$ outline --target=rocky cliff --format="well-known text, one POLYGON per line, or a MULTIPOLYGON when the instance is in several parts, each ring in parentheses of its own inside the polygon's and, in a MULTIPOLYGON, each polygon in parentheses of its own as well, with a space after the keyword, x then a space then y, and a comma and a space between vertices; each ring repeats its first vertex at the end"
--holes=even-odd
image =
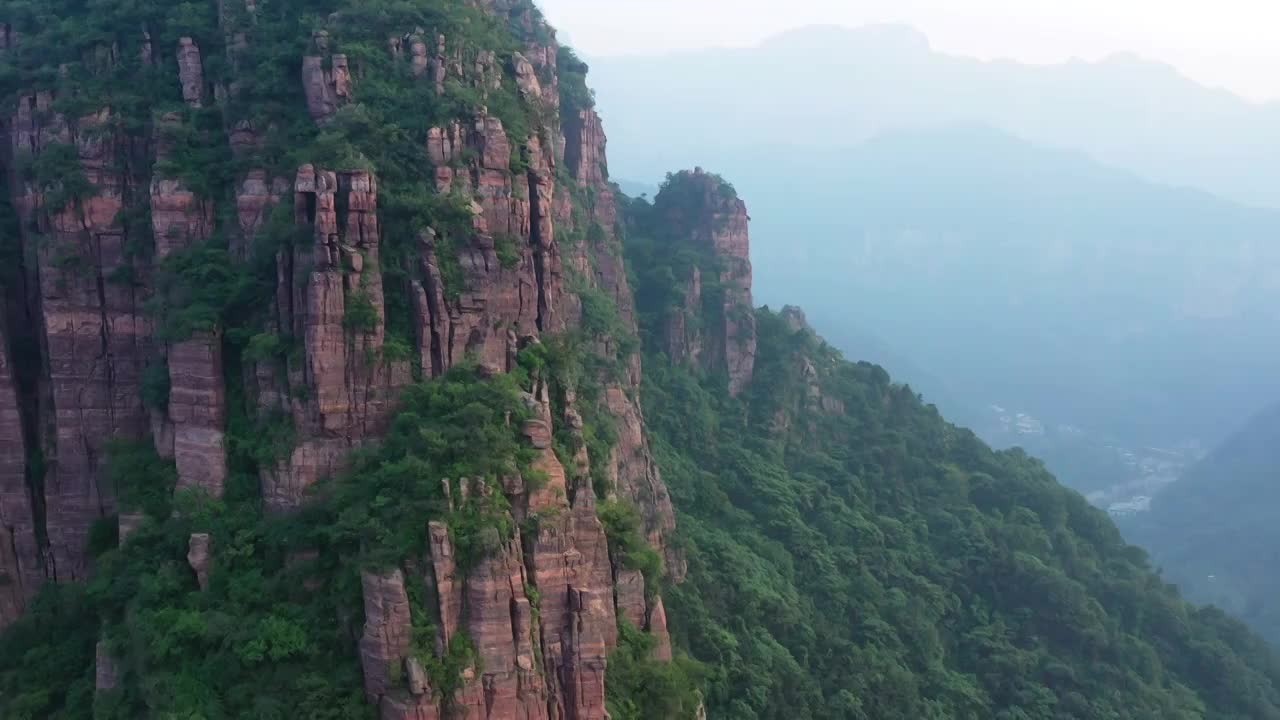
MULTIPOLYGON (((656 638, 658 660, 671 660, 659 579, 684 577, 684 559, 671 541, 675 515, 645 435, 633 299, 621 261, 619 217, 605 159, 605 136, 577 62, 527 1, 413 2, 395 7, 329 0, 316 26, 302 26, 300 9, 233 2, 189 4, 187 15, 113 2, 83 20, 102 29, 102 40, 66 52, 35 14, 17 11, 5 27, 9 112, 3 124, 7 184, 21 231, 22 280, 35 291, 9 294, 10 313, 39 347, 24 350, 22 372, 36 387, 19 389, 11 342, 0 362, 0 622, 13 623, 41 583, 80 583, 94 576, 105 526, 127 556, 142 528, 181 528, 189 591, 221 593, 236 538, 188 521, 193 507, 261 508, 264 517, 307 517, 328 480, 353 473, 352 454, 382 444, 406 388, 467 365, 486 377, 515 372, 524 384, 520 440, 532 459, 526 470, 435 481, 449 501, 414 521, 424 542, 402 557, 382 557, 360 576, 364 620, 351 636, 362 669, 365 699, 386 718, 605 718, 606 658, 619 641, 618 616, 656 638), (641 542, 663 558, 645 573, 601 519, 600 502, 635 514, 641 542), (146 456, 145 468, 171 467, 172 488, 144 473, 119 472, 121 443, 146 456), (573 347, 570 365, 525 366, 544 347, 573 347), (458 519, 479 508, 492 524, 480 531, 458 519)), ((149 660, 121 642, 96 643, 101 692, 120 693, 149 660)), ((105 636, 129 629, 129 610, 101 608, 105 636)), ((326 557, 314 545, 289 551, 290 568, 326 557)))
POLYGON ((730 395, 739 395, 753 379, 757 341, 753 299, 747 208, 732 186, 719 176, 699 168, 670 175, 651 207, 645 206, 634 220, 650 245, 642 251, 666 256, 659 264, 675 272, 675 284, 667 287, 666 278, 656 278, 665 296, 652 303, 658 310, 653 333, 672 362, 700 369, 725 378, 730 395))

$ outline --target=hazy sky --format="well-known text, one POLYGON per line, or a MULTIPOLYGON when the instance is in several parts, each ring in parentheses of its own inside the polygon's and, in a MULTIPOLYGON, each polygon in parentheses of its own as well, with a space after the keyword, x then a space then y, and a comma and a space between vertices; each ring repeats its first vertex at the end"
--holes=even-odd
POLYGON ((1168 62, 1202 83, 1226 88, 1255 100, 1280 100, 1280 0, 536 0, 565 39, 587 55, 637 54, 696 47, 749 45, 784 30, 811 24, 859 25, 876 22, 904 22, 923 30, 940 51, 989 59, 998 57, 1038 63, 1059 62, 1074 57, 1096 59, 1121 50, 1168 62))

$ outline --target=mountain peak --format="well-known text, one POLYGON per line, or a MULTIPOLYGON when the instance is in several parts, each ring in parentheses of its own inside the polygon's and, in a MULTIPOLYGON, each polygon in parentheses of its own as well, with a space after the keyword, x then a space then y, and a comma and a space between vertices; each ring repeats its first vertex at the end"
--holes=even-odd
POLYGON ((903 53, 927 53, 931 51, 930 41, 924 33, 908 24, 871 24, 855 27, 836 25, 813 25, 797 27, 766 39, 760 46, 765 49, 803 49, 807 51, 824 50, 892 52, 903 53))

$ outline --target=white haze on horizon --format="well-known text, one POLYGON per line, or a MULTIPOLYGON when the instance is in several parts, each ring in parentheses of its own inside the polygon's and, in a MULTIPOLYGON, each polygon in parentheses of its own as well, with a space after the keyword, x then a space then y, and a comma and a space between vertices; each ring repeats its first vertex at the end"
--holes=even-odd
POLYGON ((855 26, 877 23, 908 23, 927 35, 937 51, 985 59, 1007 59, 1039 64, 1063 62, 1073 58, 1097 60, 1116 53, 1130 53, 1172 65, 1191 79, 1212 87, 1220 87, 1253 101, 1280 101, 1280 3, 1273 0, 1031 0, 701 0, 535 0, 567 41, 586 56, 653 54, 695 48, 751 46, 787 30, 813 24, 855 26))

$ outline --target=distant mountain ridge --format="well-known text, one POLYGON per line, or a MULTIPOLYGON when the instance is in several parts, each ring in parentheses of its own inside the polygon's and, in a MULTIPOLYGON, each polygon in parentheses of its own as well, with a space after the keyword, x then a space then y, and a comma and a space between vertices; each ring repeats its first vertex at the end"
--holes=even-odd
MULTIPOLYGON (((1166 186, 1098 163, 1085 155, 1047 148, 989 128, 967 126, 885 133, 854 148, 767 154, 718 150, 711 153, 753 208, 757 294, 765 303, 801 302, 850 356, 865 357, 866 348, 840 340, 873 335, 932 379, 921 388, 948 413, 979 424, 965 409, 999 404, 1031 414, 1052 425, 1069 424, 1120 445, 1168 447, 1197 442, 1210 448, 1243 420, 1280 397, 1279 342, 1272 329, 1280 323, 1280 211, 1245 206, 1196 190, 1166 186)), ((1050 463, 1059 476, 1088 491, 1101 489, 1067 467, 1050 463)), ((915 372, 889 357, 875 357, 915 385, 915 372)))
POLYGON ((1256 104, 1223 90, 1201 86, 1167 65, 1120 53, 1097 62, 1073 61, 1055 65, 1028 65, 1005 60, 984 61, 936 52, 922 33, 907 26, 877 25, 856 28, 817 26, 788 31, 752 48, 696 50, 649 57, 600 57, 591 61, 601 107, 610 121, 618 147, 613 169, 625 177, 654 178, 670 166, 714 165, 712 152, 786 147, 795 151, 852 147, 885 130, 971 124, 989 125, 1042 144, 1085 152, 1103 162, 1166 184, 1199 187, 1243 203, 1280 206, 1280 103, 1256 104))

